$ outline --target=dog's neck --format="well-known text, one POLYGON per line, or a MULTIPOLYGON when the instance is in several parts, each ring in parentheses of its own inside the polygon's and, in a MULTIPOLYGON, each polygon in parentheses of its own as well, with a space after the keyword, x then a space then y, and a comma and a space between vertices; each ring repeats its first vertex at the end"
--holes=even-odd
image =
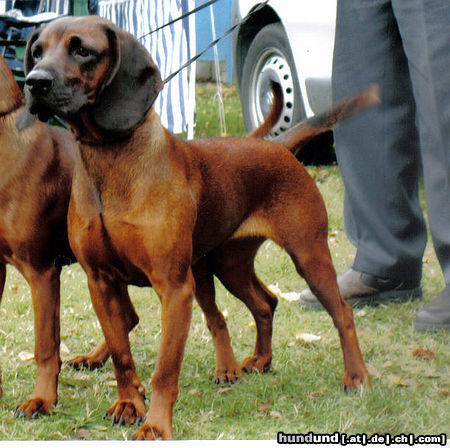
POLYGON ((0 188, 20 173, 26 172, 25 165, 29 163, 31 168, 33 161, 36 163, 36 155, 33 147, 30 143, 40 138, 43 124, 38 122, 22 131, 18 130, 16 125, 20 107, 17 110, 0 117, 0 188))
POLYGON ((118 133, 103 129, 97 126, 90 116, 87 109, 79 114, 66 120, 67 121, 76 140, 85 145, 96 145, 100 146, 113 144, 117 142, 125 141, 131 137, 135 129, 131 129, 125 132, 118 133))
POLYGON ((81 117, 81 123, 70 123, 72 131, 79 142, 79 147, 82 154, 88 159, 92 158, 96 159, 96 164, 100 163, 109 159, 108 155, 128 154, 133 153, 136 161, 143 158, 149 159, 157 155, 166 148, 166 137, 169 132, 161 124, 159 116, 151 109, 142 124, 136 128, 125 133, 116 134, 112 133, 107 133, 102 130, 97 128, 89 123, 84 124, 85 117, 81 117), (150 149, 148 145, 142 142, 151 142, 150 149))
POLYGON ((144 123, 135 130, 130 136, 123 140, 110 143, 99 141, 92 142, 82 139, 79 143, 79 157, 75 170, 80 172, 80 178, 84 179, 95 192, 103 209, 115 210, 123 206, 128 197, 140 197, 140 195, 135 195, 131 193, 145 184, 148 188, 150 178, 155 183, 161 182, 170 170, 171 149, 167 142, 169 132, 161 125, 158 115, 152 111, 144 123))

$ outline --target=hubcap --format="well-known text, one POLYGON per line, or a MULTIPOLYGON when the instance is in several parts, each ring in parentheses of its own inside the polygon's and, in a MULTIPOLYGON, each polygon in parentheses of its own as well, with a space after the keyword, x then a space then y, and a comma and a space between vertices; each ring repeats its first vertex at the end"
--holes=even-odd
POLYGON ((294 110, 294 87, 292 73, 285 57, 277 48, 269 48, 262 53, 255 65, 250 86, 250 108, 252 124, 255 128, 261 124, 269 113, 272 105, 273 97, 271 86, 271 80, 281 84, 284 104, 281 116, 269 135, 275 136, 280 134, 292 125, 294 110))

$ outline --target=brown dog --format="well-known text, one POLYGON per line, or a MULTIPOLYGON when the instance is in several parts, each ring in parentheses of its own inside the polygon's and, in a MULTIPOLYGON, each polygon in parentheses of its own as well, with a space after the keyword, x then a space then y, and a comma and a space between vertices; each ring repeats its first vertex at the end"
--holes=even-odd
POLYGON ((26 54, 27 100, 31 112, 45 118, 56 112, 67 120, 80 143, 69 210, 69 237, 74 252, 87 274, 93 304, 107 341, 100 349, 103 355, 111 353, 118 385, 119 398, 107 412, 114 422, 132 423, 145 417, 145 423, 135 435, 137 439, 172 438, 172 409, 178 393, 178 379, 191 317, 192 300, 195 295, 206 316, 216 350, 218 376, 233 379, 241 370, 234 357, 224 319, 215 305, 213 275, 217 276, 230 291, 247 305, 256 320, 257 336, 255 353, 241 364, 244 370, 266 371, 272 359, 271 340, 273 315, 278 299, 257 279, 252 262, 264 239, 271 238, 290 254, 297 269, 329 312, 339 332, 344 357, 345 373, 342 383, 349 389, 368 383, 368 375, 358 346, 351 308, 340 296, 327 244, 327 217, 324 204, 314 182, 290 151, 315 134, 331 127, 346 116, 377 101, 372 90, 345 102, 331 113, 300 124, 275 143, 255 138, 216 138, 183 142, 164 129, 151 106, 162 87, 159 71, 145 49, 131 36, 108 21, 95 17, 58 19, 35 33, 29 41, 26 54), (149 411, 146 416, 142 385, 137 377, 130 349, 128 334, 138 319, 127 292, 127 284, 146 285, 150 283, 159 295, 162 305, 162 333, 155 371, 152 378, 153 391, 149 411))
POLYGON ((35 357, 37 364, 37 378, 34 393, 30 399, 16 409, 16 414, 31 418, 41 414, 47 414, 57 400, 57 380, 60 369, 59 342, 60 273, 62 265, 74 261, 67 237, 67 215, 76 150, 76 143, 70 132, 38 122, 19 134, 15 121, 24 108, 24 98, 5 60, 0 56, 0 267, 0 298, 4 288, 7 262, 14 265, 30 284, 33 300, 35 327, 35 357))

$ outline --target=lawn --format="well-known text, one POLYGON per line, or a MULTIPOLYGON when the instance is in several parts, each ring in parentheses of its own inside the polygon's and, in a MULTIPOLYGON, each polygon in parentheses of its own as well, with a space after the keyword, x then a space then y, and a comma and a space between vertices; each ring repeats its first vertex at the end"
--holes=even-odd
MULTIPOLYGON (((337 332, 326 312, 301 309, 298 302, 281 299, 275 315, 273 346, 274 352, 273 366, 268 373, 245 375, 234 385, 214 385, 215 358, 212 341, 199 307, 195 304, 190 332, 180 378, 180 393, 174 409, 174 435, 179 439, 275 439, 278 431, 286 433, 333 433, 337 431, 352 434, 431 434, 450 433, 450 337, 448 333, 416 333, 413 327, 416 311, 441 291, 443 281, 433 249, 429 244, 424 258, 423 299, 416 302, 355 309, 355 320, 362 352, 372 376, 372 387, 364 392, 345 393, 339 384, 343 375, 343 363, 337 332), (303 342, 302 332, 317 336, 313 342, 303 342)), ((103 416, 118 394, 110 361, 99 371, 75 371, 64 365, 60 375, 59 402, 51 416, 31 421, 14 417, 14 408, 29 397, 33 391, 36 369, 32 357, 34 343, 32 307, 29 288, 20 275, 10 266, 0 313, 2 323, 0 334, 1 368, 4 394, 0 401, 0 440, 54 439, 61 440, 130 439, 136 428, 113 426, 103 416)), ((78 264, 64 268, 62 276, 61 331, 63 360, 90 350, 103 335, 90 302, 85 276, 78 264)), ((147 400, 151 395, 150 379, 154 368, 160 334, 160 302, 151 289, 130 287, 130 294, 142 321, 131 335, 131 344, 138 373, 147 391, 147 400)), ((324 197, 329 214, 329 242, 337 272, 346 271, 355 251, 344 236, 342 221, 343 184, 337 166, 308 168, 324 197)), ((251 315, 242 304, 217 283, 217 302, 227 320, 236 356, 240 361, 254 350, 255 328, 251 315)), ((283 292, 300 292, 305 286, 286 254, 270 241, 261 248, 257 258, 257 271, 266 284, 276 285, 283 292)), ((198 91, 197 124, 196 135, 219 135, 215 86, 202 84, 198 91)), ((225 87, 224 96, 228 134, 243 134, 241 109, 234 88, 225 87)))

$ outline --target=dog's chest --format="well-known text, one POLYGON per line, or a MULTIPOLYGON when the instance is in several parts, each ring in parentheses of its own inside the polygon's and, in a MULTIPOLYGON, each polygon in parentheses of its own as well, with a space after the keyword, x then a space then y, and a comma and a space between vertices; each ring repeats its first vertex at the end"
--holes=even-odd
POLYGON ((164 210, 153 210, 157 207, 149 207, 148 201, 129 194, 130 190, 126 190, 126 195, 122 194, 120 186, 116 191, 107 184, 105 190, 97 189, 91 178, 76 172, 75 177, 69 216, 69 232, 71 243, 77 255, 90 267, 108 272, 126 283, 141 286, 148 285, 148 280, 144 273, 148 258, 148 253, 152 236, 165 225, 164 210))
POLYGON ((69 236, 74 250, 87 265, 95 269, 100 269, 128 284, 133 284, 139 286, 148 286, 148 279, 139 267, 142 256, 142 239, 136 226, 127 220, 125 216, 112 215, 98 209, 88 214, 86 210, 79 212, 72 213, 69 222, 69 236))

